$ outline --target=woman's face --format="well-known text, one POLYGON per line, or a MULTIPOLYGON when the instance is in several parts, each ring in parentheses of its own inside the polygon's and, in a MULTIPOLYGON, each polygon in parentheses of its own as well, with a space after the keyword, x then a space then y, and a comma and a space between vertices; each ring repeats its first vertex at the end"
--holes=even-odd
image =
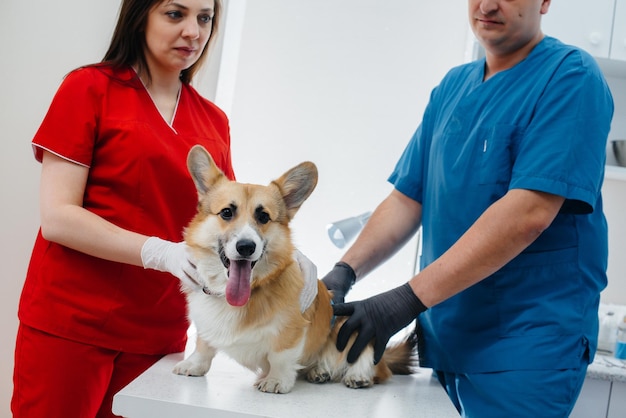
POLYGON ((188 68, 197 61, 206 45, 211 34, 214 11, 214 0, 164 0, 153 7, 148 16, 145 33, 146 49, 145 53, 148 66, 153 76, 170 73, 178 75, 183 70, 188 68))

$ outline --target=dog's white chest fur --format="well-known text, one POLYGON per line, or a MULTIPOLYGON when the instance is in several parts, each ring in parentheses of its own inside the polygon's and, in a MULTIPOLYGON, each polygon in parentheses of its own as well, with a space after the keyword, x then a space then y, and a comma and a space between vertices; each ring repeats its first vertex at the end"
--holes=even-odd
POLYGON ((237 361, 256 372, 271 349, 271 341, 280 332, 281 314, 277 315, 268 323, 242 328, 243 316, 242 309, 230 306, 221 296, 206 295, 200 292, 196 292, 188 298, 190 315, 197 329, 198 337, 206 341, 210 341, 212 346, 224 352, 237 361))
POLYGON ((259 389, 266 392, 285 393, 291 391, 299 371, 303 368, 300 362, 305 342, 306 329, 302 329, 302 336, 293 346, 277 351, 277 344, 280 340, 281 329, 286 318, 279 313, 272 316, 271 320, 242 328, 244 309, 229 306, 223 298, 196 292, 188 296, 189 312, 197 330, 196 351, 187 359, 176 365, 174 372, 178 374, 193 375, 204 375, 210 368, 212 359, 218 350, 223 352, 242 365, 257 373, 259 379, 256 384, 259 389))

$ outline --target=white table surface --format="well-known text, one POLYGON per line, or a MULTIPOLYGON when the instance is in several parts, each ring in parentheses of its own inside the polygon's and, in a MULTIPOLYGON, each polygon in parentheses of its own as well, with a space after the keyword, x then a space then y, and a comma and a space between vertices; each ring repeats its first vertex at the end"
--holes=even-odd
POLYGON ((394 376, 387 382, 365 389, 350 389, 339 383, 313 384, 299 379, 291 393, 285 394, 271 394, 260 392, 253 386, 255 375, 224 355, 218 353, 210 370, 205 377, 191 377, 179 376, 172 373, 173 366, 184 357, 183 353, 167 355, 114 396, 113 413, 131 418, 208 417, 232 418, 237 417, 310 418, 331 417, 423 417, 442 418, 459 416, 444 390, 432 376, 430 369, 421 369, 411 376, 394 376))

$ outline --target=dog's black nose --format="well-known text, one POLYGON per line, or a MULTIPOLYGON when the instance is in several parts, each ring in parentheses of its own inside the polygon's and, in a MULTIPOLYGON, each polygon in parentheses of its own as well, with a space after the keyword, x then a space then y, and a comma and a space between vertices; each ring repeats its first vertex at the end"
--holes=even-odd
POLYGON ((246 239, 245 239, 238 241, 236 245, 237 252, 241 255, 246 257, 251 255, 252 254, 253 254, 256 248, 254 241, 246 239))

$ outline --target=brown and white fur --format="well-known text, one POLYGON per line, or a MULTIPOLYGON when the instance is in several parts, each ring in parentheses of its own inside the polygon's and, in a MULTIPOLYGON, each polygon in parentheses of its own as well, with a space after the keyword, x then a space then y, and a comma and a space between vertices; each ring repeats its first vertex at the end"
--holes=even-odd
POLYGON ((257 373, 256 387, 263 392, 286 393, 291 391, 298 376, 303 375, 311 382, 343 381, 347 387, 362 388, 386 380, 393 374, 409 374, 414 370, 414 342, 412 338, 388 348, 380 362, 374 366, 372 348, 368 347, 353 365, 346 362, 347 349, 340 353, 335 346, 337 331, 343 320, 333 321, 331 295, 322 282, 317 280, 317 296, 311 305, 302 313, 299 298, 304 285, 302 273, 295 259, 289 223, 317 184, 317 168, 312 162, 303 162, 266 186, 231 181, 220 171, 204 148, 195 145, 188 155, 188 167, 199 194, 198 212, 185 231, 185 238, 196 261, 204 292, 186 290, 190 317, 197 329, 196 348, 192 355, 175 366, 174 372, 183 375, 202 376, 209 371, 213 357, 220 350, 242 365, 257 373))

